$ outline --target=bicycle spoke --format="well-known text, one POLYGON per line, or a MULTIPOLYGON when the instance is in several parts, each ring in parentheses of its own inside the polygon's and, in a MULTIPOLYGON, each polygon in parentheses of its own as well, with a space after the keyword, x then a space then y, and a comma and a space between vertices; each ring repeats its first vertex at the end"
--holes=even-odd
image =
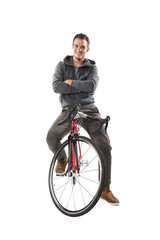
POLYGON ((55 178, 53 178, 53 181, 62 179, 63 176, 64 178, 63 174, 62 176, 59 176, 55 178))
POLYGON ((81 174, 88 172, 98 171, 98 169, 92 169, 94 170, 89 170, 81 172, 79 173, 83 173, 81 174))
POLYGON ((82 173, 84 169, 89 166, 92 161, 93 163, 93 160, 98 156, 95 156, 88 164, 88 165, 84 167, 81 171, 82 173))
MULTIPOLYGON (((72 190, 70 194, 69 199, 67 203, 66 208, 68 208, 68 205, 70 201, 71 197, 73 193, 74 187, 73 182, 72 185, 72 190)), ((73 178, 70 179, 73 180, 73 178)))
POLYGON ((72 181, 70 180, 72 179, 69 180, 65 183, 53 191, 55 191, 55 192, 61 188, 65 185, 69 183, 68 182, 72 181))
POLYGON ((61 200, 62 196, 63 195, 69 181, 65 184, 65 185, 62 193, 59 199, 59 202, 61 200))
MULTIPOLYGON (((74 208, 76 212, 76 207, 74 194, 74 189, 73 191, 73 195, 74 207, 74 208)), ((75 184, 74 186, 71 187, 74 188, 75 184)), ((73 186, 73 183, 72 184, 73 186)))
POLYGON ((82 178, 92 182, 96 184, 99 184, 99 182, 96 182, 92 180, 85 177, 79 176, 82 178))
POLYGON ((82 160, 83 158, 91 147, 90 145, 82 157, 82 160))
POLYGON ((86 206, 83 194, 81 186, 79 182, 77 181, 79 184, 80 189, 83 201, 84 204, 84 208, 86 206))
POLYGON ((89 195, 90 194, 93 198, 93 195, 80 183, 81 182, 77 180, 77 181, 86 191, 86 193, 87 191, 89 195))

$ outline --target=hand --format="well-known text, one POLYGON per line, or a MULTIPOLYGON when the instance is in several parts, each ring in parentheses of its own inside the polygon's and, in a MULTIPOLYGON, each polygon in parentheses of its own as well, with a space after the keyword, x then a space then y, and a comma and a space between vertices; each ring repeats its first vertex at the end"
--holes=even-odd
POLYGON ((68 79, 63 82, 69 85, 71 85, 72 81, 71 79, 68 79))

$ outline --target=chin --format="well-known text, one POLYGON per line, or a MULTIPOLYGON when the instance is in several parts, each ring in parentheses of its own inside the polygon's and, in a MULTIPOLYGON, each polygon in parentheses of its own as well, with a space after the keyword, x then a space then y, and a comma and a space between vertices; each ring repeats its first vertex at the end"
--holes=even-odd
POLYGON ((81 61, 82 57, 76 57, 75 55, 75 59, 79 61, 80 59, 81 61))

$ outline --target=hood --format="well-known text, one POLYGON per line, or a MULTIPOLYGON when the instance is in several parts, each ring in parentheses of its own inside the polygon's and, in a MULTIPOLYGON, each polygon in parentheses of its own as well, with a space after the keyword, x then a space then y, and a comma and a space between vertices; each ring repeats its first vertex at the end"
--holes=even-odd
MULTIPOLYGON (((69 55, 65 57, 64 60, 65 64, 74 66, 73 61, 73 56, 69 56, 69 55)), ((81 66, 92 66, 96 64, 95 61, 85 58, 84 64, 81 66)))

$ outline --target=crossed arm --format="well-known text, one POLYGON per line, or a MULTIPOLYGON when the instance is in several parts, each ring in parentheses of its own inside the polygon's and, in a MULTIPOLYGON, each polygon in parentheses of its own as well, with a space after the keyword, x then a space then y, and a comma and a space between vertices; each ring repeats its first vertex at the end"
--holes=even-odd
MULTIPOLYGON (((63 82, 71 86, 72 84, 72 79, 68 79, 63 82)), ((80 92, 80 90, 77 90, 77 92, 80 92)))
POLYGON ((70 79, 66 80, 63 82, 69 85, 73 84, 72 83, 72 80, 70 79))
POLYGON ((64 81, 62 80, 64 79, 63 72, 63 67, 61 61, 57 66, 55 72, 53 76, 53 89, 56 93, 67 94, 73 94, 81 92, 90 93, 94 92, 97 86, 99 80, 96 66, 92 67, 88 76, 87 79, 82 80, 74 79, 68 79, 64 81))

